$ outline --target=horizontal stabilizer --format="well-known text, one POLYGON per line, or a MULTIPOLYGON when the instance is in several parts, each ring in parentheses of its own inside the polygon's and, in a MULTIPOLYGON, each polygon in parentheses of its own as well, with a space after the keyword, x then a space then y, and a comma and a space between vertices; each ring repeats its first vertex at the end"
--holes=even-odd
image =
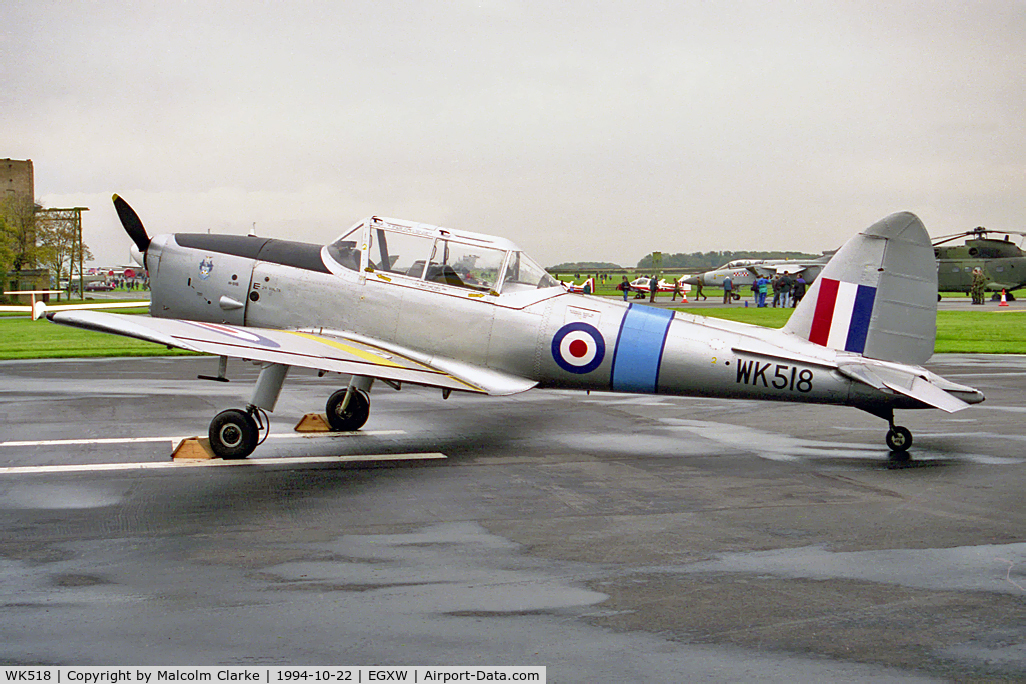
POLYGON ((889 390, 910 397, 928 405, 952 413, 969 407, 968 403, 954 396, 922 376, 894 368, 883 366, 872 367, 862 364, 844 364, 838 367, 839 372, 849 378, 867 385, 881 391, 889 390))
POLYGON ((913 378, 910 386, 885 381, 888 387, 900 393, 947 412, 952 413, 968 408, 969 404, 953 396, 924 379, 918 376, 913 378))

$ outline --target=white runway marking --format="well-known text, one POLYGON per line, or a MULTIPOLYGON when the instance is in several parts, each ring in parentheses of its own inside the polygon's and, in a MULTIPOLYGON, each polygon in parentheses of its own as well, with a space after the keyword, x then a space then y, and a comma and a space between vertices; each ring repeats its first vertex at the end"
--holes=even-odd
MULTIPOLYGON (((55 446, 114 444, 165 442, 177 443, 194 435, 189 436, 139 437, 81 439, 68 439, 25 441, 12 441, 0 442, 0 447, 55 446)), ((405 430, 378 430, 376 431, 337 432, 295 433, 274 433, 269 435, 267 439, 293 439, 337 436, 374 436, 406 434, 405 430)))
POLYGON ((218 459, 184 459, 177 461, 84 464, 60 465, 0 467, 0 474, 27 474, 143 470, 201 467, 212 467, 284 465, 331 463, 376 462, 447 459, 446 455, 439 452, 309 457, 289 457, 255 458, 225 461, 218 459))

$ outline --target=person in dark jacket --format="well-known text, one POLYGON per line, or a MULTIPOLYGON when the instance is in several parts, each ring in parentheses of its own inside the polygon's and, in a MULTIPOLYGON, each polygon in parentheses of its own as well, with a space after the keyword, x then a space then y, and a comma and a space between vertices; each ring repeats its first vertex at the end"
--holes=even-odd
POLYGON ((796 279, 792 289, 793 302, 791 307, 796 307, 803 297, 806 290, 806 282, 801 274, 799 274, 796 279))

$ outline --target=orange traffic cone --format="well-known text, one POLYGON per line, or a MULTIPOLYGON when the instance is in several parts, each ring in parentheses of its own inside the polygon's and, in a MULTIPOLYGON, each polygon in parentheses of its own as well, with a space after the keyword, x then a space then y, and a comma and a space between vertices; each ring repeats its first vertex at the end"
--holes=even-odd
POLYGON ((1001 298, 999 305, 1005 307, 1010 306, 1007 302, 1006 296, 1006 292, 1003 288, 1001 298))

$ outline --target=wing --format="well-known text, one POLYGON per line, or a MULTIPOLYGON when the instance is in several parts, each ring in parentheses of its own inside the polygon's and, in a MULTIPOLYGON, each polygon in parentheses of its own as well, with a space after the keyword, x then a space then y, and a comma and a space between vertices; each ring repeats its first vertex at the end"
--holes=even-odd
POLYGON ((59 324, 126 336, 196 352, 288 365, 436 387, 494 395, 507 395, 525 391, 535 386, 537 382, 452 359, 431 356, 365 337, 336 331, 315 330, 297 331, 244 327, 176 319, 164 319, 86 311, 65 311, 47 314, 48 319, 59 324))
POLYGON ((806 271, 808 265, 801 263, 778 263, 780 264, 770 265, 757 264, 746 267, 748 271, 757 276, 763 276, 769 278, 782 274, 795 275, 806 271))
POLYGON ((82 310, 97 309, 110 309, 125 308, 146 309, 150 306, 150 301, 98 303, 66 305, 57 304, 51 305, 42 301, 37 301, 32 305, 0 306, 0 312, 14 312, 31 314, 33 320, 40 318, 48 311, 82 310))

